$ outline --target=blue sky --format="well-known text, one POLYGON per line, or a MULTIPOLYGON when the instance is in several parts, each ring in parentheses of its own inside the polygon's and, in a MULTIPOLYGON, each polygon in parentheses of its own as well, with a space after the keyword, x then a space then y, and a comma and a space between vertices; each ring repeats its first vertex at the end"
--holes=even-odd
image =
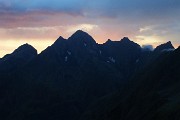
POLYGON ((146 0, 0 0, 0 57, 4 56, 3 55, 11 52, 20 45, 24 43, 29 43, 33 45, 39 52, 46 48, 47 46, 52 44, 60 35, 67 38, 74 32, 78 29, 82 29, 92 35, 98 43, 104 43, 107 39, 118 40, 125 36, 129 37, 132 40, 142 45, 147 44, 151 44, 155 46, 164 42, 171 41, 176 47, 180 45, 179 35, 180 31, 180 0, 152 0, 154 1, 146 0))

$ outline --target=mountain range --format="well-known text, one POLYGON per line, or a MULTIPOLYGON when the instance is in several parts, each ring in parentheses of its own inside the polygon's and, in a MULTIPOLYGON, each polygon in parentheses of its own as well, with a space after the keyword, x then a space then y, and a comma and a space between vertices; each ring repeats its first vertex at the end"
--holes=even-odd
POLYGON ((60 36, 54 43, 39 54, 37 54, 37 50, 28 44, 25 44, 16 49, 13 53, 6 55, 0 59, 0 119, 5 120, 74 120, 131 120, 170 120, 178 120, 180 117, 178 113, 180 113, 179 100, 180 90, 178 87, 180 80, 179 76, 180 70, 180 48, 175 49, 170 42, 160 45, 153 50, 143 49, 141 46, 125 37, 119 41, 115 41, 109 40, 103 44, 99 44, 86 32, 78 30, 70 37, 67 40, 60 36))

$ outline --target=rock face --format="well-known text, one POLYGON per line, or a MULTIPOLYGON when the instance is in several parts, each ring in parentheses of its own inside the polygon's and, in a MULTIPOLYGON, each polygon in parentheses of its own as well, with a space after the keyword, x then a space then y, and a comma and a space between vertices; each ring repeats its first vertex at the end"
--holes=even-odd
MULTIPOLYGON (((6 119, 21 120, 27 119, 40 120, 45 119, 78 120, 89 107, 93 103, 101 99, 105 96, 117 91, 122 91, 123 87, 134 74, 151 58, 155 52, 152 51, 144 52, 139 45, 130 40, 126 37, 119 41, 113 41, 109 40, 103 44, 97 44, 93 38, 87 33, 79 30, 67 39, 60 37, 50 46, 38 55, 36 50, 31 46, 26 44, 21 46, 11 54, 6 56, 0 60, 0 67, 5 74, 0 75, 0 89, 1 93, 0 100, 0 106, 5 106, 0 108, 0 118, 6 119)), ((164 47, 161 50, 168 48, 164 47)))

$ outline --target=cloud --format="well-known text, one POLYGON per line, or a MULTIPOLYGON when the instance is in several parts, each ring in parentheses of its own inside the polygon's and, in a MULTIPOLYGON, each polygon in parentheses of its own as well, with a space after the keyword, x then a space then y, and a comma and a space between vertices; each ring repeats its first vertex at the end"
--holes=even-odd
POLYGON ((168 40, 164 40, 162 36, 154 35, 140 35, 138 36, 137 36, 134 38, 135 42, 136 42, 143 46, 144 45, 153 45, 153 47, 159 46, 158 45, 166 42, 168 40))
POLYGON ((25 12, 40 11, 55 11, 68 14, 81 14, 83 5, 84 2, 85 4, 85 1, 81 0, 60 0, 62 1, 56 0, 38 0, 34 1, 30 0, 17 0, 9 1, 1 0, 0 3, 0 12, 3 13, 14 12, 21 13, 25 12))
POLYGON ((99 16, 103 16, 112 18, 113 17, 120 17, 121 19, 125 18, 123 19, 133 18, 133 20, 138 19, 159 19, 170 16, 176 16, 180 14, 179 12, 180 8, 180 1, 178 0, 158 0, 154 1, 136 0, 98 0, 98 2, 94 0, 92 0, 92 1, 89 5, 88 10, 91 14, 94 13, 94 15, 99 16))
POLYGON ((83 30, 89 32, 99 27, 97 26, 99 25, 87 24, 81 24, 77 25, 74 25, 65 27, 67 28, 67 32, 73 33, 74 32, 78 30, 83 30))
POLYGON ((54 26, 32 27, 22 27, 10 28, 2 29, 1 27, 0 32, 1 38, 0 40, 2 40, 2 38, 11 39, 19 39, 33 40, 31 39, 37 40, 44 39, 48 40, 53 39, 53 42, 60 34, 62 35, 63 33, 63 36, 67 37, 72 34, 76 31, 79 30, 83 30, 87 32, 90 32, 96 29, 98 29, 98 27, 97 25, 89 24, 78 24, 76 25, 68 25, 58 26, 54 26))
POLYGON ((154 1, 136 0, 38 0, 34 1, 30 0, 17 0, 9 1, 1 0, 0 3, 0 10, 6 11, 17 12, 41 11, 54 11, 68 14, 83 15, 87 15, 92 17, 96 17, 101 16, 111 17, 132 18, 136 18, 140 17, 144 19, 147 18, 160 18, 170 16, 176 16, 180 14, 179 12, 180 8, 180 1, 178 0, 158 0, 154 1))
POLYGON ((172 41, 173 44, 175 44, 176 48, 178 43, 180 44, 179 37, 180 30, 180 26, 179 22, 175 22, 175 21, 168 23, 164 24, 163 21, 161 23, 157 23, 153 25, 149 26, 147 26, 140 28, 139 33, 138 35, 137 33, 136 39, 138 42, 148 44, 152 44, 157 45, 159 43, 165 43, 167 41, 172 41))
POLYGON ((152 24, 155 22, 161 22, 163 18, 163 22, 169 22, 175 19, 179 20, 180 18, 180 1, 178 0, 158 0, 154 1, 136 0, 60 0, 62 1, 56 0, 38 0, 34 1, 30 0, 17 0, 9 1, 1 0, 0 3, 0 20, 8 21, 12 21, 24 19, 28 21, 35 21, 42 20, 47 18, 53 14, 66 14, 72 16, 79 16, 86 17, 90 19, 99 19, 105 17, 111 19, 116 19, 122 22, 127 22, 137 24, 152 24))
POLYGON ((141 27, 139 31, 140 33, 152 30, 152 26, 146 26, 142 28, 141 27))
POLYGON ((142 50, 145 51, 153 51, 154 49, 152 45, 142 45, 142 50))
POLYGON ((142 45, 147 44, 152 44, 155 46, 170 40, 177 46, 180 44, 179 38, 180 28, 180 0, 155 0, 151 1, 139 0, 33 0, 0 0, 0 44, 4 44, 5 41, 13 40, 17 42, 20 41, 35 41, 33 42, 42 41, 47 41, 51 42, 55 40, 61 35, 67 38, 75 31, 78 29, 81 29, 86 31, 90 34, 96 39, 98 43, 104 43, 108 39, 119 40, 123 37, 126 36, 138 43, 142 45))

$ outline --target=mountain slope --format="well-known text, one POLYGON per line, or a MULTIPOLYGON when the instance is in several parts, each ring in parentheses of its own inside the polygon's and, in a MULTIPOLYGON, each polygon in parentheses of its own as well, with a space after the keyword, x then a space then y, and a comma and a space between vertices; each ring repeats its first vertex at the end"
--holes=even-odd
POLYGON ((162 52, 164 50, 174 50, 175 49, 170 41, 169 42, 162 44, 156 47, 157 48, 153 51, 158 52, 162 52))
POLYGON ((137 60, 140 58, 141 54, 141 49, 140 45, 137 44, 132 41, 131 41, 126 37, 125 37, 119 41, 114 41, 108 40, 107 42, 102 45, 101 44, 101 49, 102 53, 105 53, 108 57, 107 61, 113 62, 113 61, 115 62, 115 66, 122 72, 123 72, 125 76, 130 76, 134 71, 135 67, 137 63, 137 60))
POLYGON ((26 44, 23 45, 19 47, 11 54, 5 55, 2 59, 1 57, 0 64, 0 72, 4 72, 3 71, 5 72, 15 70, 19 68, 20 67, 21 67, 26 64, 30 61, 35 57, 37 56, 37 50, 30 45, 26 44))
POLYGON ((168 52, 163 54, 159 57, 148 67, 143 71, 138 74, 125 88, 121 93, 116 93, 110 96, 108 96, 98 101, 92 105, 82 117, 83 120, 88 120, 92 119, 97 120, 112 120, 110 119, 116 120, 120 119, 121 120, 168 120, 176 120, 180 119, 179 112, 180 114, 180 90, 178 86, 180 85, 180 77, 177 75, 180 74, 180 48, 179 48, 173 52, 169 53, 168 52))
MULTIPOLYGON (((127 38, 126 37, 119 41, 108 41, 101 45, 97 44, 93 38, 88 33, 78 30, 70 38, 66 39, 59 37, 54 43, 38 55, 34 54, 36 50, 32 49, 32 47, 25 45, 25 48, 18 50, 12 54, 8 55, 14 57, 9 57, 8 62, 12 61, 18 66, 13 66, 13 70, 3 72, 6 74, 0 76, 0 107, 0 118, 8 120, 43 120, 45 119, 50 120, 54 119, 69 120, 78 120, 91 104, 117 91, 122 91, 122 89, 135 72, 142 68, 155 53, 151 51, 143 52, 140 46, 127 38), (16 57, 18 58, 16 62, 16 57)), ((118 101, 125 100, 123 101, 130 100, 124 98, 126 91, 118 101)), ((169 54, 172 52, 159 52, 157 56, 168 53, 169 54)), ((128 109, 129 110, 125 103, 122 104, 128 109)), ((117 101, 112 103, 116 106, 117 101)), ((124 118, 126 115, 124 111, 124 113, 124 118)), ((97 113, 101 113, 98 110, 97 113)))
POLYGON ((4 115, 9 114, 8 119, 36 119, 41 119, 45 117, 47 119, 52 119, 58 118, 62 120, 67 120, 78 119, 82 113, 92 101, 96 100, 96 99, 112 92, 120 89, 125 80, 123 73, 116 67, 116 63, 112 61, 108 62, 104 58, 109 60, 109 56, 101 54, 99 46, 91 36, 86 33, 82 31, 78 31, 69 38, 67 40, 61 37, 51 46, 45 50, 34 59, 33 59, 26 65, 23 68, 16 71, 9 76, 2 78, 1 76, 1 82, 4 87, 1 88, 2 93, 5 93, 8 87, 9 97, 4 94, 1 98, 3 105, 9 105, 9 110, 10 111, 4 112, 4 115), (46 114, 47 110, 43 111, 44 107, 49 111, 52 113, 46 114), (12 111, 10 109, 14 109, 12 108, 16 108, 16 114, 12 111), (55 117, 53 113, 58 113, 59 114, 55 117), (54 97, 57 97, 56 101, 54 104, 54 97), (37 101, 41 101, 41 103, 37 103, 37 101), (50 93, 53 96, 49 96, 50 93), (23 96, 27 96, 24 99, 23 96), (13 102, 15 104, 9 104, 13 102), (23 113, 23 118, 22 118, 22 111, 23 113), (21 101, 20 103, 17 101, 21 101), (36 110, 39 109, 40 111, 36 110))

